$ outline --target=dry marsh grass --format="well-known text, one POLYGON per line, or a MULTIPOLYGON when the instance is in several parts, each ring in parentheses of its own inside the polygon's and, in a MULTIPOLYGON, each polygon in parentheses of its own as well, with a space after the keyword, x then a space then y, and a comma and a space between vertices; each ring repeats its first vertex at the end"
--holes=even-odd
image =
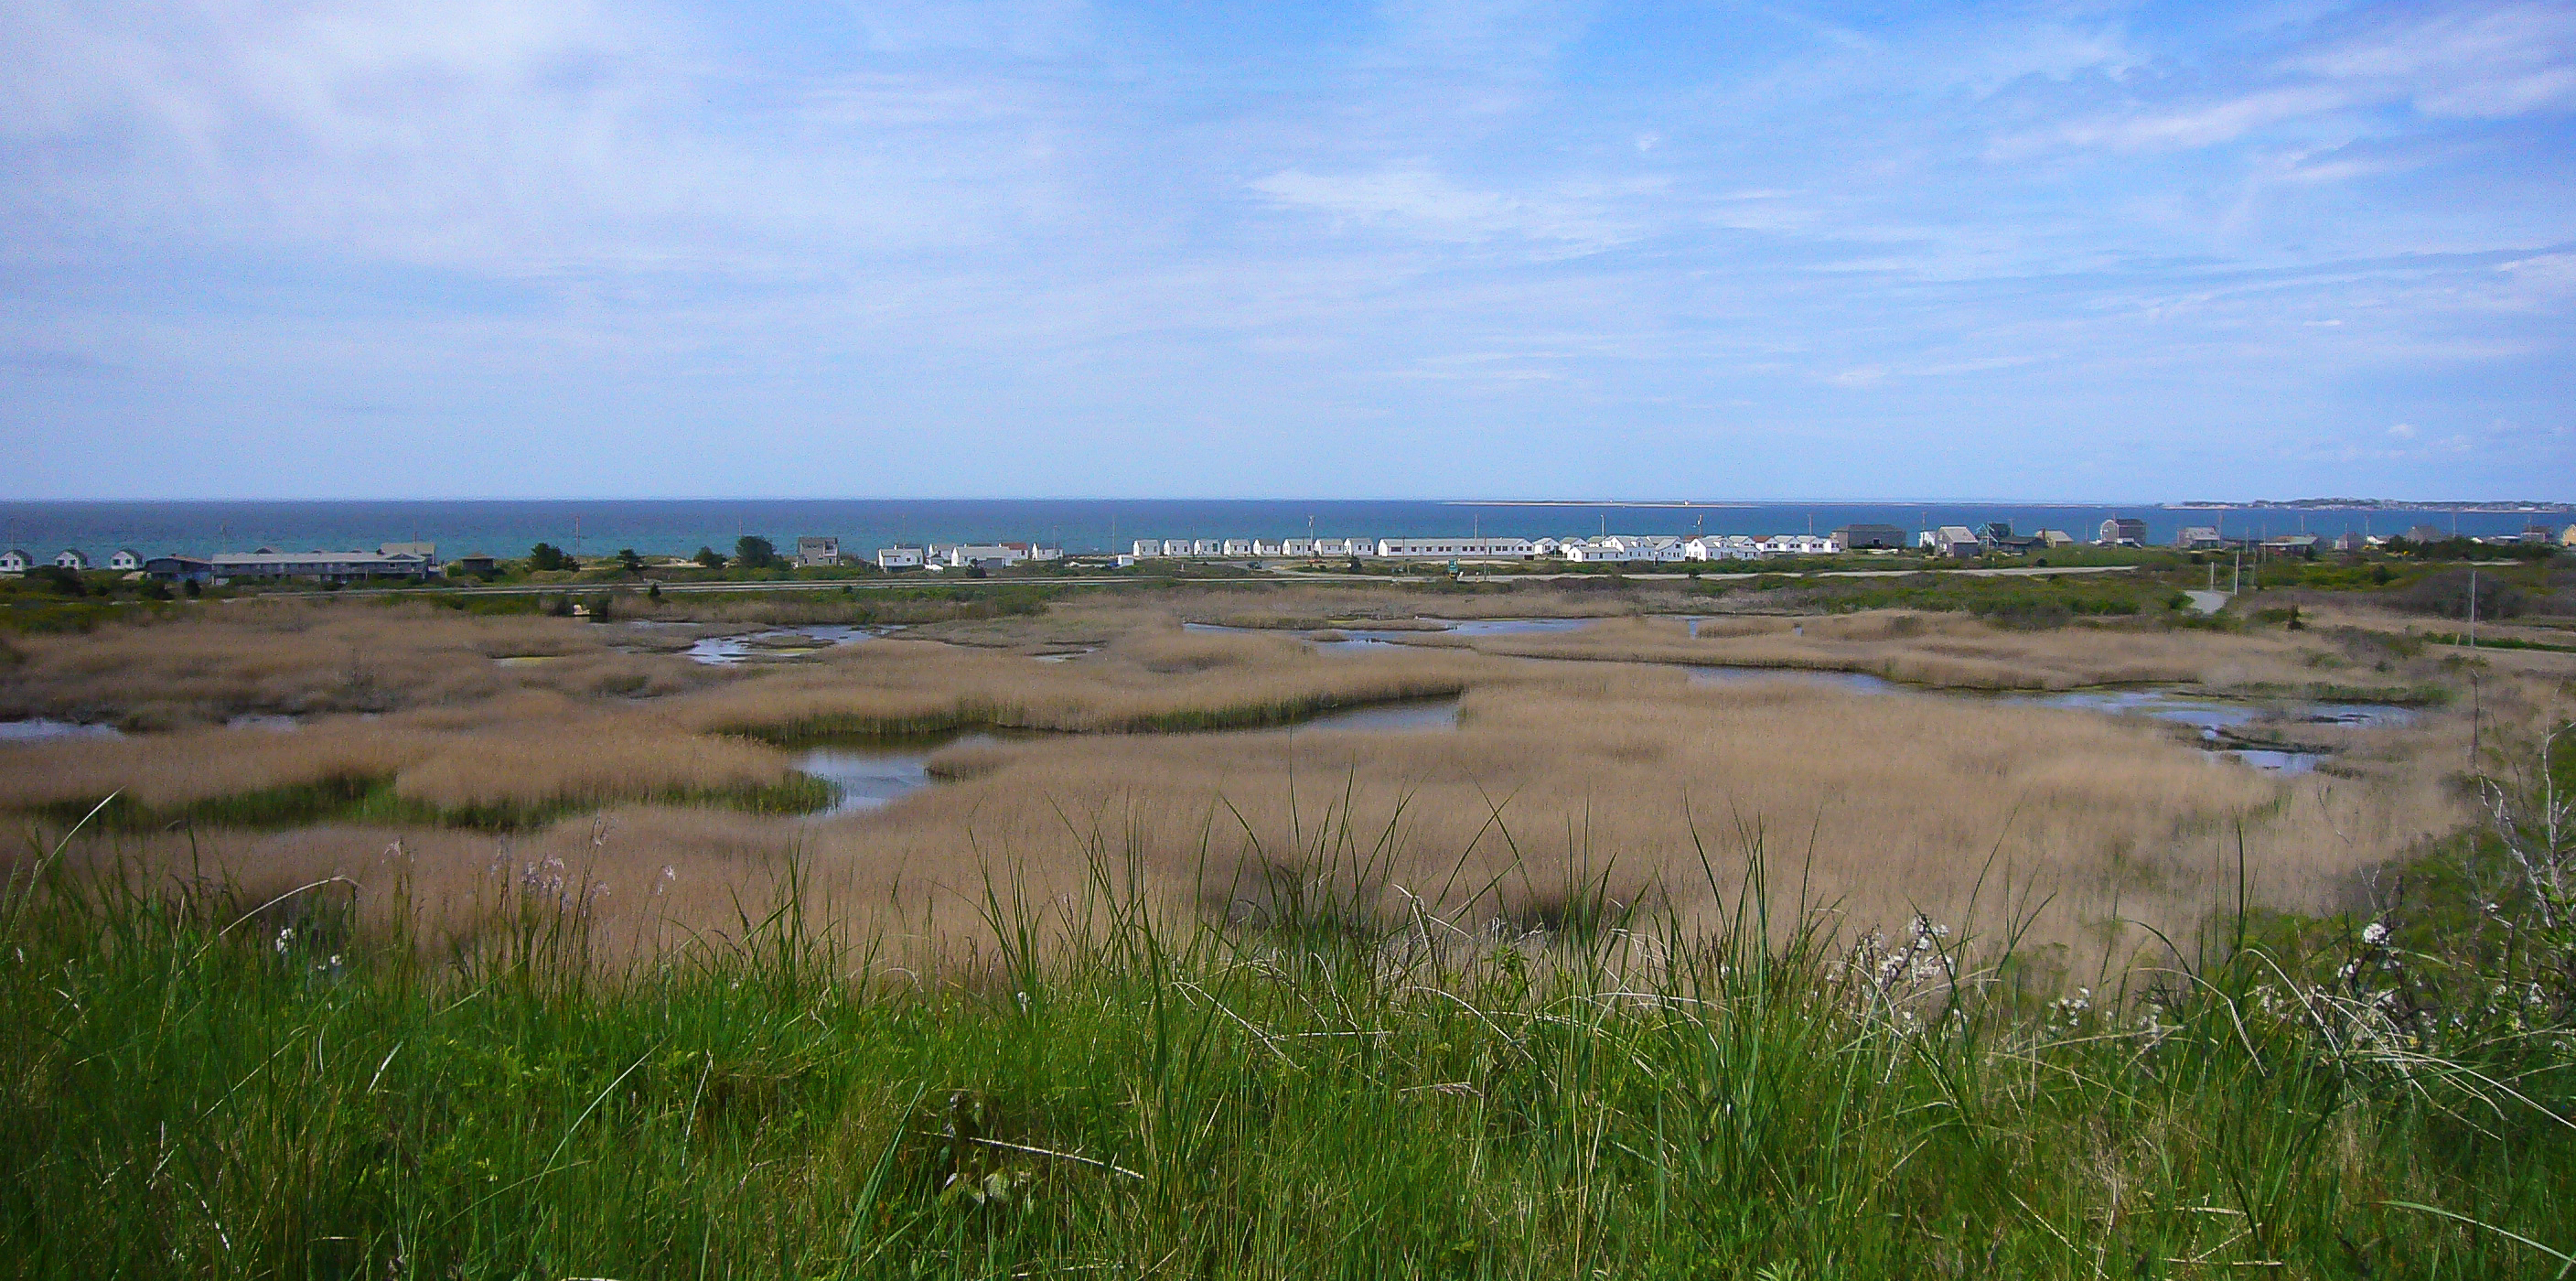
POLYGON ((2182 684, 2221 694, 2331 686, 2380 687, 2399 697, 2439 675, 2435 664, 2420 662, 2383 672, 2346 660, 2332 640, 2316 633, 2173 630, 2137 625, 2080 626, 2041 632, 2004 629, 1956 615, 1889 611, 1824 617, 1742 617, 1702 619, 1695 638, 1677 618, 1606 619, 1572 633, 1462 638, 1478 652, 1525 657, 1863 672, 1906 683, 1988 690, 2061 690, 2100 685, 2182 684))
MULTIPOLYGON (((978 909, 988 891, 1039 905, 1080 895, 1099 856, 1136 870, 1166 909, 1259 921, 1290 895, 1331 902, 1357 924, 1391 923, 1420 903, 1474 928, 1491 919, 1559 929, 1588 893, 1655 905, 1701 925, 1718 909, 1702 855, 1726 888, 1744 871, 1745 832, 1762 831, 1782 898, 1834 903, 1852 929, 1896 928, 1919 910, 1945 922, 2028 911, 2033 955, 2055 955, 2080 982, 2151 945, 2145 926, 2185 939, 2236 883, 2239 834, 2256 905, 2310 911, 2346 906, 2362 874, 2468 819, 2435 762, 2465 759, 2464 729, 2450 716, 2408 730, 2355 733, 2336 774, 2281 778, 2212 758, 2158 724, 1971 700, 1877 698, 1789 683, 1692 688, 1676 672, 1601 667, 1471 691, 1457 732, 1056 736, 950 749, 934 765, 949 781, 868 815, 796 821, 688 808, 628 806, 503 840, 454 831, 342 828, 217 838, 220 865, 272 892, 337 875, 386 891, 396 875, 441 929, 468 929, 493 877, 539 875, 588 886, 604 936, 634 943, 737 928, 740 903, 767 901, 793 857, 807 877, 806 902, 854 931, 890 935, 914 965, 991 947, 978 909)), ((169 867, 186 852, 174 836, 116 847, 169 867)))
POLYGON ((26 712, 184 727, 112 741, 81 739, 0 745, 0 810, 79 805, 116 791, 155 812, 252 792, 357 778, 390 779, 398 797, 450 810, 741 792, 786 782, 791 758, 744 735, 786 738, 809 732, 882 732, 981 724, 1067 731, 1133 731, 1283 723, 1331 707, 1458 692, 1480 676, 1476 665, 1401 653, 1354 663, 1321 657, 1282 637, 1192 636, 1159 619, 1075 664, 1036 664, 1021 656, 901 640, 837 647, 774 666, 722 669, 668 655, 613 652, 593 625, 552 620, 473 620, 431 612, 286 607, 189 624, 99 633, 94 654, 70 638, 50 638, 11 686, 26 712), (211 728, 205 722, 245 711, 285 711, 309 718, 293 733, 211 728), (402 671, 353 709, 342 664, 359 652, 369 672, 402 671), (505 668, 492 657, 541 652, 546 661, 505 668))
POLYGON ((83 805, 117 794, 151 811, 170 810, 213 798, 317 783, 332 779, 392 776, 434 754, 436 737, 399 727, 336 716, 289 733, 201 728, 119 740, 78 739, 0 746, 0 810, 83 805))
MULTIPOLYGON (((90 633, 23 636, 10 642, 24 656, 0 684, 0 719, 35 716, 115 723, 132 729, 157 730, 212 723, 245 714, 325 715, 471 703, 526 685, 626 693, 693 688, 720 675, 610 650, 610 635, 587 623, 542 617, 473 618, 427 606, 329 605, 277 602, 221 602, 163 624, 107 626, 90 633), (507 656, 539 656, 552 662, 501 668, 493 660, 507 656)), ((648 638, 619 636, 616 641, 652 644, 648 638)))
POLYGON ((1476 682, 1512 680, 1509 666, 1478 659, 1392 653, 1355 661, 1318 654, 1287 638, 1146 632, 1122 635, 1101 652, 1061 664, 1036 664, 1025 657, 895 639, 823 652, 812 662, 671 702, 671 714, 696 729, 778 737, 851 732, 915 732, 973 725, 1079 732, 1137 732, 1285 723, 1333 707, 1457 693, 1476 682))
POLYGON ((342 780, 391 780, 395 796, 443 810, 512 809, 668 795, 716 795, 779 786, 792 774, 787 754, 749 740, 690 733, 649 717, 607 714, 537 695, 508 702, 516 716, 421 713, 369 721, 343 716, 288 731, 200 729, 118 740, 78 739, 0 749, 0 810, 76 807, 115 793, 150 812, 168 812, 223 798, 342 780))
POLYGON ((1813 850, 1813 889, 1864 922, 1899 923, 1918 909, 1956 919, 1980 883, 2056 896, 2040 923, 2043 939, 2081 952, 2115 916, 2186 931, 2211 904, 2212 885, 2232 882, 2236 831, 2244 829, 2251 879, 2272 906, 2311 909, 2350 889, 2349 879, 2468 817, 2415 757, 2451 747, 2447 722, 2356 747, 2341 776, 2283 779, 2210 757, 2160 727, 2082 713, 1948 700, 1893 700, 1790 685, 1692 689, 1675 673, 1601 672, 1471 692, 1456 735, 1258 734, 1212 744, 1149 738, 1014 743, 962 752, 947 764, 960 782, 916 795, 876 816, 817 826, 805 845, 820 868, 850 867, 859 883, 881 883, 898 870, 937 886, 975 880, 959 852, 1062 866, 1064 849, 1095 838, 1139 850, 1165 886, 1257 899, 1314 857, 1318 833, 1343 833, 1379 858, 1376 886, 1340 885, 1372 916, 1396 913, 1409 893, 1447 910, 1536 921, 1565 900, 1567 877, 1609 876, 1614 896, 1654 895, 1690 915, 1709 906, 1700 850, 1737 872, 1738 823, 1763 825, 1774 853, 1813 850))
MULTIPOLYGON (((554 865, 611 886, 600 907, 636 937, 726 926, 734 901, 762 901, 791 853, 845 919, 927 940, 971 937, 986 872, 1006 867, 1036 899, 1075 892, 1093 853, 1129 855, 1176 910, 1261 914, 1282 890, 1310 882, 1360 919, 1405 910, 1411 894, 1441 911, 1545 923, 1585 878, 1692 913, 1706 910, 1702 850, 1730 874, 1746 828, 1762 828, 1777 867, 1813 852, 1811 892, 1871 924, 1967 912, 1971 895, 2007 882, 2047 903, 2037 928, 2079 968, 2143 938, 2125 919, 2186 932, 2232 879, 2238 829, 2258 896, 2273 907, 2324 907, 2371 869, 2467 817, 2443 781, 2468 753, 2461 712, 2432 713, 2413 729, 2303 731, 2343 748, 2331 774, 2283 780, 2214 760, 2157 724, 1960 698, 1858 697, 1791 681, 1697 688, 1662 663, 1838 668, 1930 683, 2017 690, 2156 680, 2238 691, 2306 685, 2356 666, 2382 681, 2425 679, 2436 657, 2372 670, 2323 633, 2237 635, 2112 627, 2012 633, 1946 614, 1710 619, 1694 641, 1677 619, 1608 617, 1574 634, 1466 638, 1424 633, 1438 647, 1325 655, 1286 636, 1184 633, 1178 621, 1218 598, 1286 617, 1349 617, 1359 606, 1456 616, 1453 599, 1297 590, 1275 599, 1211 593, 1070 605, 1036 620, 991 620, 988 637, 1086 637, 1099 651, 1056 665, 1003 649, 884 639, 735 671, 609 648, 614 632, 577 622, 327 606, 248 609, 190 624, 35 639, 7 694, 19 714, 97 708, 110 720, 192 726, 168 733, 0 746, 0 809, 60 808, 120 790, 150 810, 349 777, 389 780, 394 796, 437 810, 606 806, 604 814, 497 838, 465 831, 334 825, 270 834, 198 832, 195 850, 233 874, 283 888, 333 874, 381 885, 397 842, 401 877, 466 918, 494 866, 554 865), (795 759, 760 739, 988 725, 1067 733, 944 751, 932 766, 945 782, 872 814, 819 822, 642 802, 778 787, 795 759), (1279 725, 1331 707, 1464 692, 1458 733, 1157 734, 1279 725), (311 719, 294 734, 206 728, 202 722, 250 709, 300 711, 311 719), (346 708, 351 650, 376 672, 383 707, 346 708), (493 656, 542 652, 550 661, 500 668, 493 656), (1590 664, 1521 662, 1502 655, 1603 660, 1590 664)), ((127 833, 101 846, 174 867, 184 840, 127 833)), ((2486 715, 2542 688, 2496 667, 2486 715)), ((1515 593, 1467 598, 1499 617, 1540 613, 1515 593)))

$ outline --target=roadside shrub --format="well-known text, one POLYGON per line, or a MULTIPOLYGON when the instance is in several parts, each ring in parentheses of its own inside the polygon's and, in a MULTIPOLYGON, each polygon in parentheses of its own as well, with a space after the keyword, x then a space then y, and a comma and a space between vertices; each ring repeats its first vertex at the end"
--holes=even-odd
MULTIPOLYGON (((2447 618, 2466 618, 2470 612, 2473 570, 2457 569, 2433 574, 2389 595, 2390 603, 2399 609, 2447 618)), ((2529 598, 2495 573, 2475 574, 2475 616, 2482 619, 2500 619, 2514 617, 2524 613, 2529 598)))
POLYGON ((29 578, 42 583, 58 594, 76 597, 88 595, 88 590, 79 573, 56 565, 39 565, 29 571, 29 578))

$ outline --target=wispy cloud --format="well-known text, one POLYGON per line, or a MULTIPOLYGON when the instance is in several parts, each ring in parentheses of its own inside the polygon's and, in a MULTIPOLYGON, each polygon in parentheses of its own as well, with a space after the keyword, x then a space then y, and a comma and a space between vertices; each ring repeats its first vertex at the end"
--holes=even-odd
MULTIPOLYGON (((1998 142, 1995 155, 2023 157, 2055 144, 2140 150, 2197 148, 2230 143, 2275 126, 2402 106, 2419 116, 2498 119, 2576 108, 2576 9, 2524 3, 2493 8, 2465 6, 2427 13, 2402 11, 2355 34, 2325 39, 2246 69, 2254 88, 2172 102, 2145 98, 2120 111, 2075 119, 2049 129, 2021 131, 1998 142)), ((2345 125, 2352 134, 2384 132, 2387 125, 2360 118, 2345 125)))
POLYGON ((1604 200, 1557 193, 1527 196, 1462 187, 1433 172, 1417 169, 1382 170, 1358 174, 1322 175, 1291 168, 1257 180, 1251 187, 1282 205, 1323 214, 1333 219, 1441 240, 1479 242, 1505 238, 1549 242, 1576 249, 1599 249, 1633 238, 1638 230, 1609 213, 1604 200))
POLYGON ((2352 86, 2355 92, 2408 101, 2425 115, 2498 118, 2576 106, 2576 11, 2559 5, 2517 4, 2491 8, 2463 7, 2404 17, 2381 28, 2285 59, 2284 68, 2352 86))
POLYGON ((1564 453, 1603 458, 1588 484, 1984 492, 2088 483, 2125 439, 2252 477, 2321 436, 2369 444, 2316 487, 2576 473, 2562 382, 2576 327, 2576 8, 2540 3, 2294 5, 2210 14, 2114 6, 1850 11, 1800 3, 1711 11, 1519 0, 1172 8, 1089 0, 867 0, 807 9, 585 0, 0 1, 0 352, 0 412, 23 493, 203 492, 275 485, 274 472, 158 464, 209 438, 286 445, 315 432, 435 434, 449 447, 400 478, 320 458, 297 484, 455 490, 494 485, 491 456, 525 492, 758 491, 791 474, 879 492, 1347 492, 1366 478, 1310 443, 1373 430, 1371 462, 1428 489, 1545 491, 1564 453), (71 443, 107 432, 182 446, 103 470, 71 443), (1184 437, 1224 421, 1225 445, 1135 454, 1130 441, 1184 437), (1878 440, 1844 457, 1782 440, 1878 440), (922 448, 965 432, 996 450, 922 448))

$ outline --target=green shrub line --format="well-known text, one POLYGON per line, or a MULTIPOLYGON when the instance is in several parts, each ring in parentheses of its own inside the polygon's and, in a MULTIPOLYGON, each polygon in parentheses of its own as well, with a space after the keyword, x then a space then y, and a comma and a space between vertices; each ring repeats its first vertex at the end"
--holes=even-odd
POLYGON ((1434 678, 1408 682, 1400 692, 1372 698, 1319 695, 1208 708, 1188 708, 1113 718, 1072 731, 1034 723, 1028 708, 962 700, 950 710, 914 716, 816 715, 785 721, 733 722, 720 725, 713 732, 741 736, 783 747, 809 746, 835 739, 883 739, 922 738, 977 729, 1017 730, 1039 733, 1184 733, 1291 726, 1332 712, 1440 699, 1464 694, 1469 681, 1434 678))
MULTIPOLYGON (((554 863, 496 866, 488 931, 450 946, 357 925, 416 919, 401 899, 375 912, 338 883, 277 897, 220 884, 20 864, 0 899, 0 1260, 12 1276, 1569 1277, 2557 1277, 2576 1246, 2576 1089, 2564 1006, 2507 1001, 2519 1032, 2443 993, 2431 954, 2449 923, 2259 918, 2222 895, 2202 936, 2157 949, 2161 967, 2094 991, 2015 942, 2014 912, 1861 937, 1767 883, 1759 829, 1741 838, 1744 873, 1697 870, 1726 908, 1696 933, 1607 892, 1612 876, 1578 857, 1517 873, 1562 892, 1444 916, 1393 890, 1382 837, 1340 827, 1256 861, 1258 883, 1199 884, 1195 920, 1146 901, 1133 849, 1090 837, 1086 893, 1032 900, 1008 865, 989 865, 979 888, 987 942, 946 970, 818 924, 792 860, 768 909, 643 961, 615 963, 589 875, 554 863)), ((2457 989, 2546 972, 2499 960, 2457 989)))
POLYGON ((38 808, 36 816, 60 824, 74 823, 97 808, 92 824, 113 831, 145 831, 194 826, 269 829, 328 823, 406 824, 506 831, 534 829, 612 803, 630 802, 723 807, 758 813, 804 814, 829 807, 837 790, 826 781, 798 773, 772 786, 722 789, 671 788, 623 794, 553 798, 536 804, 504 803, 445 807, 398 795, 390 775, 350 774, 215 797, 171 807, 145 807, 122 795, 99 802, 65 802, 38 808))
POLYGON ((2430 643, 2452 646, 2464 646, 2485 649, 2537 651, 2561 653, 2576 653, 2576 645, 2550 643, 2513 638, 2488 637, 2472 640, 2463 633, 2421 633, 2423 639, 2430 643))

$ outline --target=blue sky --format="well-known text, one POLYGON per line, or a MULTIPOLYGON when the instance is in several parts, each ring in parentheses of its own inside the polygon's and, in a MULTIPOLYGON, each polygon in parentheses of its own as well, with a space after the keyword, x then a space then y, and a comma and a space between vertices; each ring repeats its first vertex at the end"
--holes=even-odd
POLYGON ((1957 5, 924 3, 608 5, 572 0, 179 3, 0 0, 0 497, 944 496, 1941 498, 2576 497, 2576 4, 1957 5))

